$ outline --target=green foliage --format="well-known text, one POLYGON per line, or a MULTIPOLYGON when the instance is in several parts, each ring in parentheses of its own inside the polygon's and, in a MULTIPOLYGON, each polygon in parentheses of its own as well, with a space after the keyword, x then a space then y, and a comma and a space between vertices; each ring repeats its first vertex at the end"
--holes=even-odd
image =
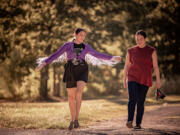
MULTIPOLYGON (((28 82, 24 82, 24 78, 32 75, 35 71, 36 64, 35 62, 38 57, 50 55, 60 47, 64 43, 72 39, 74 29, 78 27, 84 27, 88 32, 86 43, 87 41, 95 50, 113 55, 122 55, 122 62, 113 68, 109 67, 101 68, 92 67, 90 71, 91 74, 86 95, 90 92, 94 91, 91 95, 112 94, 118 94, 120 89, 122 88, 122 71, 127 48, 135 44, 134 35, 138 29, 143 29, 147 32, 148 38, 148 43, 157 48, 158 55, 161 73, 166 78, 170 78, 174 75, 180 73, 179 50, 180 50, 178 37, 180 25, 179 24, 179 0, 150 0, 152 1, 136 0, 133 1, 129 0, 109 0, 92 0, 94 1, 86 0, 45 0, 31 0, 27 1, 13 0, 0 0, 0 61, 1 65, 0 69, 1 77, 7 86, 0 89, 8 90, 12 97, 18 97, 18 91, 23 84, 28 82), (98 82, 101 87, 93 83, 98 82)), ((43 94, 47 96, 48 92, 52 92, 48 83, 43 94)), ((39 76, 37 80, 42 81, 45 76, 39 76)), ((51 65, 48 70, 46 70, 45 74, 53 68, 51 65)), ((60 83, 59 83, 64 92, 65 94, 64 86, 60 83)), ((43 84, 47 84, 49 80, 44 80, 43 84)), ((28 93, 29 89, 24 89, 24 93, 28 93)), ((41 92, 42 84, 40 84, 39 93, 41 92)), ((59 65, 60 69, 64 69, 62 65, 59 65)), ((56 73, 59 74, 60 70, 56 73)), ((47 79, 53 79, 51 77, 47 79)))

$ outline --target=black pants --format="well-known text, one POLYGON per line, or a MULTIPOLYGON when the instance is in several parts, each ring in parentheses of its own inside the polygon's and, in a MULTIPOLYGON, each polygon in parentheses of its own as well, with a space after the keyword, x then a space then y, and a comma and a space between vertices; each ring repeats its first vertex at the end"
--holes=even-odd
POLYGON ((137 125, 141 124, 144 112, 144 104, 147 92, 149 87, 140 84, 135 82, 128 82, 128 92, 129 96, 128 107, 128 121, 133 121, 134 117, 135 107, 137 103, 136 123, 137 125))

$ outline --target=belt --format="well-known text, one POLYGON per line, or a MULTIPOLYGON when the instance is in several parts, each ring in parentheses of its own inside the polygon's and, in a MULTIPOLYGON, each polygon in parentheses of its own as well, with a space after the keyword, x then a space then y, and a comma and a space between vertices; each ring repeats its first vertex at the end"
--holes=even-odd
POLYGON ((76 58, 72 59, 67 61, 71 63, 74 65, 82 65, 87 64, 85 60, 80 60, 76 58))

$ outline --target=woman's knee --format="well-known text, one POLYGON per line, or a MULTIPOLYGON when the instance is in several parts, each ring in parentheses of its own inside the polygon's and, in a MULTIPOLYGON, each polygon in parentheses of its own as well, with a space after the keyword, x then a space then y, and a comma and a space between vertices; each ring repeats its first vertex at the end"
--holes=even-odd
POLYGON ((70 91, 69 89, 68 94, 68 100, 72 100, 71 101, 75 100, 75 98, 76 96, 74 91, 70 91))
POLYGON ((68 95, 68 100, 72 101, 75 100, 75 96, 73 95, 68 95))
POLYGON ((137 102, 138 99, 137 96, 129 96, 128 101, 131 102, 137 102))
POLYGON ((85 87, 80 86, 78 88, 77 86, 76 97, 82 97, 83 89, 85 87))
POLYGON ((137 105, 140 106, 144 106, 145 100, 141 99, 140 99, 137 101, 137 105))
POLYGON ((82 98, 82 91, 77 91, 76 96, 76 100, 81 100, 82 98))

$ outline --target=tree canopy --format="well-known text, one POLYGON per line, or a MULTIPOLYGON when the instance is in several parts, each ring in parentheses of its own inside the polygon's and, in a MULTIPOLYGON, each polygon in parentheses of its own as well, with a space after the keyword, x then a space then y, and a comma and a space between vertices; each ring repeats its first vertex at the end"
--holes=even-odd
MULTIPOLYGON (((141 29, 145 30, 148 36, 148 43, 157 49, 161 73, 166 78, 180 74, 180 59, 179 48, 180 41, 178 37, 180 26, 179 20, 180 2, 177 0, 151 0, 147 1, 141 0, 85 0, 33 0, 0 0, 0 49, 0 72, 2 81, 2 89, 7 89, 13 96, 17 96, 16 90, 20 88, 24 82, 24 78, 35 73, 36 59, 42 56, 48 56, 58 49, 61 45, 68 41, 73 39, 73 32, 78 27, 84 27, 88 32, 86 41, 98 51, 110 54, 111 55, 121 55, 124 61, 127 48, 135 45, 134 35, 137 30, 141 29)), ((123 62, 112 68, 110 67, 103 67, 99 68, 91 66, 90 81, 89 88, 96 89, 98 90, 94 93, 101 93, 98 86, 93 82, 97 82, 102 85, 105 90, 105 93, 116 94, 121 87, 122 89, 122 71, 124 64, 123 62), (102 79, 101 75, 107 76, 102 79)), ((50 71, 48 68, 46 72, 50 71)))

